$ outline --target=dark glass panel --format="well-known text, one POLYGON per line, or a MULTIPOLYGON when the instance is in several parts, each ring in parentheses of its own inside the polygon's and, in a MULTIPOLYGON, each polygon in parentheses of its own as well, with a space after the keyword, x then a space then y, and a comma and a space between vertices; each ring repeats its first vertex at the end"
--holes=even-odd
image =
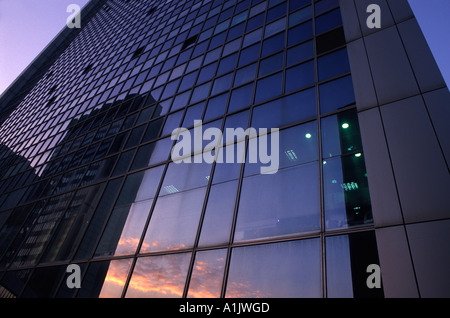
POLYGON ((350 67, 347 52, 346 48, 339 50, 330 54, 323 56, 318 59, 318 63, 319 81, 322 81, 332 77, 340 75, 350 71, 350 67))
POLYGON ((348 76, 320 85, 319 88, 320 106, 321 114, 323 114, 343 108, 351 105, 355 103, 355 99, 352 78, 351 76, 348 76))
POLYGON ((236 248, 232 250, 231 260, 225 297, 230 298, 310 298, 321 297, 321 252, 319 239, 306 240, 269 244, 236 248))
POLYGON ((315 81, 315 75, 314 62, 310 61, 291 68, 286 71, 286 83, 285 88, 286 92, 290 92, 307 86, 313 84, 315 81))
POLYGON ((342 25, 342 21, 341 14, 339 9, 337 9, 316 18, 316 34, 320 34, 325 32, 334 28, 342 25))
POLYGON ((326 254, 327 276, 327 297, 334 298, 380 298, 384 297, 383 287, 379 288, 368 288, 367 284, 367 280, 370 274, 367 270, 368 266, 372 264, 379 265, 379 261, 375 231, 369 231, 358 233, 328 237, 326 239, 326 254))
POLYGON ((243 181, 234 239, 238 242, 255 239, 270 238, 320 230, 319 193, 319 188, 316 184, 318 176, 317 162, 284 169, 279 171, 275 174, 246 177, 243 181))
POLYGON ((257 128, 268 128, 266 129, 282 127, 283 125, 314 117, 316 114, 316 98, 315 89, 310 89, 287 96, 254 108, 253 113, 252 127, 257 128))
POLYGON ((282 93, 282 87, 283 73, 278 73, 260 80, 257 82, 255 98, 255 103, 263 101, 279 95, 282 93))
POLYGON ((371 204, 368 185, 367 175, 364 162, 364 156, 360 153, 356 154, 328 159, 324 160, 323 169, 324 203, 325 213, 325 224, 327 229, 344 228, 369 224, 373 222, 371 210, 371 204))

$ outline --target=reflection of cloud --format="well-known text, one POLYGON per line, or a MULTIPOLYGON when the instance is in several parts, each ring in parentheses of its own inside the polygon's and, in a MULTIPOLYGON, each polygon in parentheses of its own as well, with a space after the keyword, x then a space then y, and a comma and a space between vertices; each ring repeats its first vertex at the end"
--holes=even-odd
POLYGON ((218 254, 225 255, 227 251, 224 250, 220 251, 207 252, 204 254, 199 254, 195 263, 189 288, 188 297, 199 298, 215 298, 220 297, 222 282, 223 278, 225 258, 223 257, 210 257, 218 254))
POLYGON ((233 281, 235 282, 228 282, 227 286, 226 297, 227 298, 269 298, 273 297, 269 294, 271 293, 266 293, 258 289, 254 289, 251 282, 247 281, 243 282, 237 282, 233 281))
POLYGON ((99 296, 101 298, 116 298, 120 297, 131 265, 131 260, 119 260, 115 261, 112 261, 108 270, 108 272, 103 284, 101 292, 99 296))
MULTIPOLYGON (((140 238, 136 237, 121 237, 118 243, 118 245, 115 252, 115 255, 119 255, 132 254, 135 252, 138 245, 140 241, 140 238)), ((147 243, 143 242, 142 247, 142 248, 146 249, 150 246, 147 243)))
MULTIPOLYGON (((177 298, 182 297, 186 281, 187 272, 191 255, 190 253, 146 257, 138 260, 127 290, 127 297, 136 298, 159 298, 177 298)), ((205 253, 197 256, 189 286, 188 297, 193 298, 220 298, 224 270, 225 258, 217 255, 205 253)), ((131 260, 122 260, 112 261, 109 268, 99 298, 113 298, 120 297, 124 287, 131 264, 131 260)), ((227 285, 226 298, 267 298, 271 297, 270 291, 257 289, 251 281, 229 281, 227 285)), ((222 251, 213 251, 217 253, 222 253, 222 251)))
POLYGON ((189 253, 177 254, 160 256, 156 256, 138 259, 133 275, 128 286, 127 297, 131 297, 135 298, 140 297, 162 297, 167 298, 182 297, 188 268, 191 254, 189 253))
POLYGON ((141 252, 150 252, 167 250, 174 251, 189 248, 187 247, 190 247, 185 244, 178 242, 166 240, 156 240, 156 239, 149 242, 147 241, 149 240, 144 240, 141 250, 141 252))

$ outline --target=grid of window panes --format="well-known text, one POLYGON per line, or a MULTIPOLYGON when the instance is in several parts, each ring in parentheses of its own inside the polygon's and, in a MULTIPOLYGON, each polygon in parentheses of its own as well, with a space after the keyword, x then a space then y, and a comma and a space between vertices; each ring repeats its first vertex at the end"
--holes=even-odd
MULTIPOLYGON (((368 264, 378 263, 367 182, 350 72, 338 0, 248 0, 136 1, 110 0, 102 2, 99 11, 1 126, 0 243, 0 284, 13 294, 28 297, 343 297, 375 295, 379 292, 365 288, 365 270, 368 264), (259 173, 260 163, 208 163, 176 164, 170 160, 172 130, 182 126, 194 132, 194 120, 203 120, 203 128, 280 128, 280 165, 278 173, 265 175, 259 173), (78 264, 82 270, 82 289, 69 289, 65 283, 67 264, 78 264)), ((225 139, 218 155, 248 143, 248 138, 233 143, 225 139)))

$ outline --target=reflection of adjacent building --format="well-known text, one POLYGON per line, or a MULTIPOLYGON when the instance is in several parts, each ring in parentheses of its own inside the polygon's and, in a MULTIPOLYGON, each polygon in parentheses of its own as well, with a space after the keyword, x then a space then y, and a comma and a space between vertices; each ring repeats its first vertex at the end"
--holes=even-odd
MULTIPOLYGON (((125 134, 120 134, 123 130, 128 128, 122 120, 113 122, 115 117, 121 117, 124 113, 136 111, 146 106, 155 104, 154 98, 145 96, 127 96, 126 102, 119 101, 107 104, 91 113, 72 120, 68 127, 65 137, 56 148, 41 174, 38 178, 43 182, 38 182, 29 187, 26 197, 22 202, 38 202, 21 206, 14 209, 2 229, 2 235, 4 243, 13 242, 8 246, 1 246, 0 253, 3 257, 1 261, 1 268, 32 265, 38 262, 45 263, 65 260, 71 257, 94 213, 105 184, 100 182, 108 178, 112 171, 117 157, 110 154, 119 152, 124 146, 126 141, 125 134), (90 129, 92 133, 88 133, 82 145, 80 137, 90 129), (72 153, 72 149, 78 150, 72 153)), ((160 105, 154 105, 153 117, 158 117, 161 109, 160 105)), ((101 233, 101 226, 96 230, 101 233)))

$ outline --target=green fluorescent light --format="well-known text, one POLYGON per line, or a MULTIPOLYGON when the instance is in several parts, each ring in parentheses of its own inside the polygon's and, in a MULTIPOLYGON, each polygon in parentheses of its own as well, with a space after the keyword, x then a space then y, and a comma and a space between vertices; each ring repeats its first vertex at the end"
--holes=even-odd
POLYGON ((349 124, 348 123, 344 123, 343 125, 342 123, 342 128, 345 129, 349 128, 349 124))
POLYGON ((308 133, 304 136, 308 139, 312 138, 312 135, 309 133, 308 133))

